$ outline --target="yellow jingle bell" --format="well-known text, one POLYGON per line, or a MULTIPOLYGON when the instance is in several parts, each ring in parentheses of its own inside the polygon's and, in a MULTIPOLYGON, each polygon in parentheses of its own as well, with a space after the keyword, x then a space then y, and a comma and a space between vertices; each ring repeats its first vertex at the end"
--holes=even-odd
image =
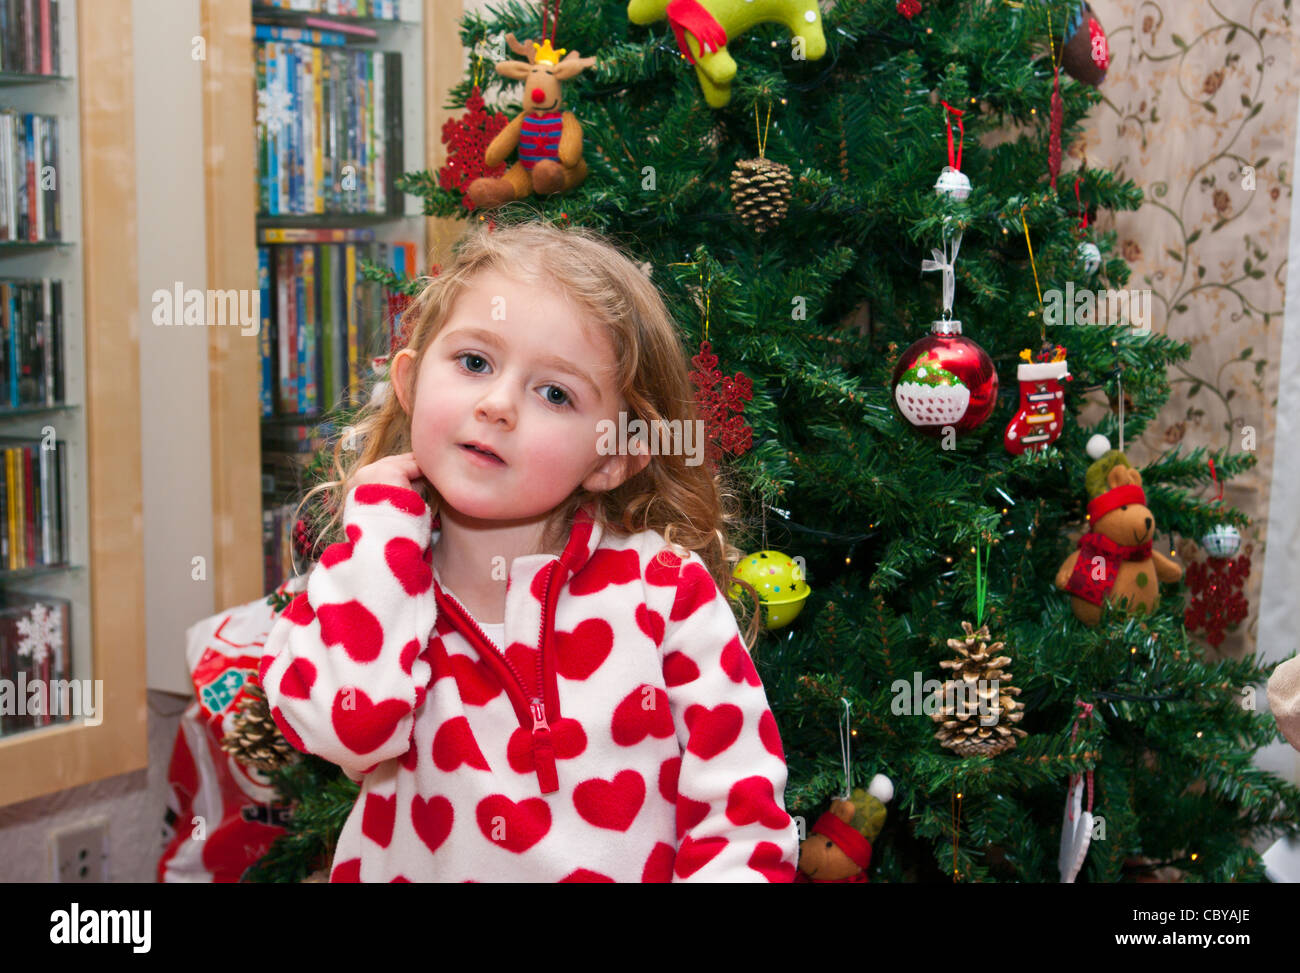
MULTIPOLYGON (((801 565, 784 553, 768 550, 744 556, 733 571, 733 576, 753 586, 758 592, 761 602, 765 607, 766 627, 773 630, 789 624, 799 615, 810 592, 801 565)), ((745 591, 739 584, 732 584, 730 594, 733 599, 743 598, 745 591)))

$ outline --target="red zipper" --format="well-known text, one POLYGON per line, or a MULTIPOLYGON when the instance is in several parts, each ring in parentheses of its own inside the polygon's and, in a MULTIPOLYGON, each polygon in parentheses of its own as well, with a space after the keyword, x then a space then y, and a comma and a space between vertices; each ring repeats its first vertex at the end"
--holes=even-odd
MULTIPOLYGON (((477 647, 489 665, 504 671, 510 678, 501 680, 522 727, 527 728, 530 716, 534 762, 542 794, 558 791, 558 778, 554 747, 546 712, 544 696, 546 691, 544 664, 547 646, 546 634, 550 587, 559 562, 550 565, 542 602, 543 608, 538 657, 538 691, 541 696, 531 697, 519 673, 503 652, 495 647, 463 606, 454 597, 437 585, 437 594, 442 607, 451 609, 478 637, 477 647), (510 683, 514 683, 515 693, 510 693, 510 683)), ((498 670, 498 679, 503 674, 498 670)))

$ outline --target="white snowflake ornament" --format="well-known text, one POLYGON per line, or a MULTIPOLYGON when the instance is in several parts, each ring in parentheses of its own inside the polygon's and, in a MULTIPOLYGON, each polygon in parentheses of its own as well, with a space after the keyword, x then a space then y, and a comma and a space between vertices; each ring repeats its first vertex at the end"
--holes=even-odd
POLYGON ((60 613, 39 602, 33 605, 31 613, 25 618, 19 620, 17 624, 18 633, 22 636, 17 649, 19 655, 30 659, 35 664, 40 665, 49 655, 53 657, 52 666, 57 672, 60 668, 63 645, 63 637, 60 613))
POLYGON ((293 97, 282 82, 271 82, 265 89, 257 92, 258 105, 257 124, 265 126, 268 132, 278 133, 293 121, 292 110, 293 97))

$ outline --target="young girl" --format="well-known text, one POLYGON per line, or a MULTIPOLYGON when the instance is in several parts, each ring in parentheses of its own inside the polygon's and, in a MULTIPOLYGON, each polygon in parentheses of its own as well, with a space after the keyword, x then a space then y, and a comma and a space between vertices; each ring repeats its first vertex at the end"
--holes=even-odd
POLYGON ((354 431, 362 447, 346 472, 334 448, 340 480, 327 484, 348 538, 325 549, 307 583, 269 633, 260 671, 272 714, 292 745, 340 765, 362 790, 337 842, 331 881, 792 881, 798 835, 783 805, 786 770, 779 733, 748 651, 760 616, 754 614, 745 640, 725 595, 738 554, 723 532, 733 515, 719 477, 682 449, 617 451, 619 420, 695 422, 693 391, 673 322, 643 270, 594 233, 532 223, 476 231, 415 302, 409 342, 390 363, 390 393, 354 431))

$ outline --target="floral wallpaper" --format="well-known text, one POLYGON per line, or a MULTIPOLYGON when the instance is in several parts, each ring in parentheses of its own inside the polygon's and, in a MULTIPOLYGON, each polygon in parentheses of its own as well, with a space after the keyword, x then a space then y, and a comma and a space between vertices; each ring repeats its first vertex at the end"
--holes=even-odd
MULTIPOLYGON (((1169 370, 1171 397, 1157 421, 1125 449, 1139 467, 1176 447, 1255 451, 1257 466, 1225 485, 1222 500, 1250 515, 1254 524, 1243 532, 1242 553, 1250 546, 1252 567, 1245 589, 1251 613, 1218 649, 1225 656, 1254 652, 1272 467, 1293 174, 1297 88, 1290 0, 1094 0, 1093 9, 1107 32, 1112 62, 1100 89, 1106 100, 1094 110, 1085 134, 1070 150, 1076 161, 1113 168, 1142 187, 1147 199, 1137 212, 1100 215, 1098 231, 1116 230, 1118 248, 1134 270, 1128 286, 1152 291, 1152 330, 1192 344, 1192 357, 1169 370)), ((1179 538, 1175 545, 1183 566, 1207 558, 1196 538, 1179 538)))

